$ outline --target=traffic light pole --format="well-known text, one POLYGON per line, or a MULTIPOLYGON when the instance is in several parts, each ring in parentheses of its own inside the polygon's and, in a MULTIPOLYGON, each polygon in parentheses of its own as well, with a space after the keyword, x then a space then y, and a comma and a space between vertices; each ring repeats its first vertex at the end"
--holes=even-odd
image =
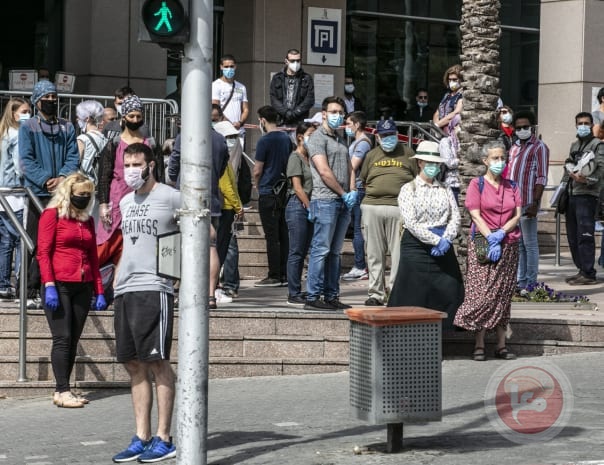
POLYGON ((181 249, 182 262, 180 291, 178 345, 178 377, 176 397, 176 431, 177 465, 206 465, 207 459, 209 332, 208 289, 209 277, 209 249, 212 146, 210 108, 211 104, 212 58, 213 0, 192 0, 191 5, 190 43, 185 44, 182 63, 181 160, 181 199, 180 228, 182 236, 181 249))

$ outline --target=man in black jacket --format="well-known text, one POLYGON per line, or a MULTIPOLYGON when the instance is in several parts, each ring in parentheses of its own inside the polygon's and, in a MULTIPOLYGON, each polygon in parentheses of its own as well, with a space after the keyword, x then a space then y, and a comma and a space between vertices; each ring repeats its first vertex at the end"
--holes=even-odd
POLYGON ((427 122, 431 121, 434 113, 434 109, 429 106, 428 97, 428 93, 427 89, 423 88, 419 88, 416 93, 416 102, 407 112, 405 116, 405 120, 409 121, 422 122, 427 122))
POLYGON ((295 127, 306 118, 308 118, 310 108, 314 105, 314 84, 312 76, 304 72, 301 68, 301 55, 299 51, 295 49, 290 49, 287 53, 285 61, 285 66, 283 70, 275 74, 271 81, 270 88, 270 92, 271 106, 275 108, 280 117, 281 123, 289 127, 295 127))

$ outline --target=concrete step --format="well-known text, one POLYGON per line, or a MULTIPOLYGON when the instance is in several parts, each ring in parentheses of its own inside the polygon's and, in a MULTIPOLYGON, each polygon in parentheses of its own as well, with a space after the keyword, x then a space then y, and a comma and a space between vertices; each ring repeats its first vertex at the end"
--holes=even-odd
MULTIPOLYGON (((347 369, 349 352, 349 321, 344 314, 320 313, 291 310, 276 304, 275 295, 283 289, 256 291, 272 305, 256 311, 238 310, 246 306, 245 300, 226 306, 224 310, 210 312, 210 377, 218 377, 274 375, 333 372, 347 369)), ((604 320, 592 305, 514 303, 512 309, 512 336, 508 343, 512 350, 519 355, 545 355, 604 350, 604 320)), ((28 311, 27 376, 33 383, 18 383, 18 309, 0 307, 0 395, 11 395, 27 385, 36 390, 37 383, 51 383, 53 378, 50 362, 51 338, 43 311, 28 311)), ((91 312, 82 337, 74 374, 74 383, 83 390, 85 386, 120 387, 127 385, 128 378, 123 368, 114 358, 113 315, 111 311, 91 312)), ((473 335, 465 332, 448 332, 443 336, 445 356, 470 356, 473 346, 473 335)), ((176 370, 177 359, 178 311, 176 314, 172 363, 176 370)), ((488 341, 487 355, 491 357, 495 341, 491 335, 488 341)), ((41 384, 38 388, 47 390, 48 384, 41 384)))

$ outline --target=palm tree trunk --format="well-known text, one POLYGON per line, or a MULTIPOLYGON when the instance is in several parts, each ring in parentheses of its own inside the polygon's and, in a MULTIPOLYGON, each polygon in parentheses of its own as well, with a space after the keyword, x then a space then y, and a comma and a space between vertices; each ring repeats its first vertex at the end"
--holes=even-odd
POLYGON ((463 70, 463 111, 461 117, 461 130, 459 134, 460 148, 460 174, 462 185, 460 200, 462 215, 462 235, 458 252, 462 268, 465 268, 465 257, 467 253, 467 233, 470 222, 469 215, 463 206, 465 198, 465 188, 471 179, 484 173, 484 166, 480 160, 480 148, 487 142, 498 136, 496 125, 495 112, 500 92, 500 21, 499 16, 500 0, 463 0, 460 30, 461 34, 461 63, 463 70))

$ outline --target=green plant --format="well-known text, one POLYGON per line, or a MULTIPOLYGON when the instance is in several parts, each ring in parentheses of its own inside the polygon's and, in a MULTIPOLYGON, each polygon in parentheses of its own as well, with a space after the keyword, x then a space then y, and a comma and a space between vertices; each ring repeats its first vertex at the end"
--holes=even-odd
POLYGON ((556 291, 548 286, 543 282, 530 284, 527 288, 520 291, 514 296, 513 301, 518 302, 565 302, 584 303, 589 302, 589 297, 582 295, 574 295, 556 291))

